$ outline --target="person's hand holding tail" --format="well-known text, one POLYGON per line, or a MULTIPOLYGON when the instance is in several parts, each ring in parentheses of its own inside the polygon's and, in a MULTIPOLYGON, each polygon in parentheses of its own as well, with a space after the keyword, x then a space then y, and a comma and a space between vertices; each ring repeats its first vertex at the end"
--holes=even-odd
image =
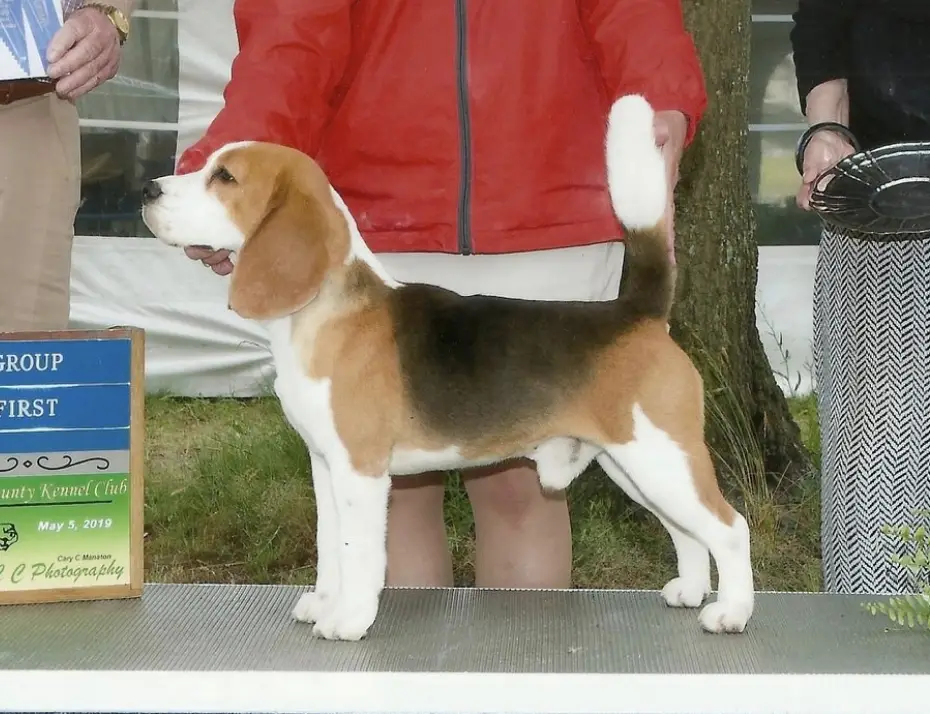
POLYGON ((682 112, 676 110, 656 111, 654 124, 657 144, 662 150, 666 163, 666 172, 669 184, 668 191, 668 202, 667 219, 670 260, 675 263, 674 202, 674 191, 679 178, 679 168, 684 149, 687 133, 687 119, 682 112))

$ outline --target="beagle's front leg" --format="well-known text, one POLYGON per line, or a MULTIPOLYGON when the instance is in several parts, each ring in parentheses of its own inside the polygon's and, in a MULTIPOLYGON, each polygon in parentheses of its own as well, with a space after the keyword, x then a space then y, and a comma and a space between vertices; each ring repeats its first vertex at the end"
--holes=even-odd
POLYGON ((340 583, 338 598, 319 615, 313 630, 314 635, 331 640, 359 640, 366 635, 378 612, 380 596, 385 584, 387 563, 386 540, 388 501, 391 481, 386 471, 377 475, 365 475, 352 468, 348 460, 331 460, 329 462, 333 501, 338 527, 338 541, 337 546, 340 583))
POLYGON ((317 621, 337 602, 340 590, 339 549, 340 538, 338 526, 338 515, 333 494, 332 479, 329 468, 322 456, 310 450, 310 466, 316 506, 317 527, 316 531, 317 565, 317 575, 314 590, 301 596, 293 611, 294 618, 302 622, 313 623, 317 621))

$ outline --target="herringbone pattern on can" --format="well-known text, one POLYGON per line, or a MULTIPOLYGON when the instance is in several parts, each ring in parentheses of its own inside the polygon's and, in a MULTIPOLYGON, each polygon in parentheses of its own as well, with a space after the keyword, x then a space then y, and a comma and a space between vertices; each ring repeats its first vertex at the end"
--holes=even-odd
POLYGON ((909 552, 895 538, 881 534, 882 526, 917 522, 916 509, 930 509, 930 239, 886 242, 861 240, 849 231, 825 228, 816 267, 814 291, 814 357, 822 435, 822 546, 826 591, 856 594, 871 592, 890 593, 913 592, 915 582, 905 569, 889 560, 890 554, 909 552))

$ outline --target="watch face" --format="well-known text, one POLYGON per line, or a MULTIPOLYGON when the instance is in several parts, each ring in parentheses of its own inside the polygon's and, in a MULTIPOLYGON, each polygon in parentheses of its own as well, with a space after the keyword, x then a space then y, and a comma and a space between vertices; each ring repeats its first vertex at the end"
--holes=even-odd
POLYGON ((129 24, 125 16, 116 9, 109 14, 118 30, 124 35, 128 35, 129 29, 129 24))
POLYGON ((85 7, 92 7, 102 12, 110 20, 121 36, 121 40, 125 40, 129 33, 130 26, 128 18, 119 9, 107 4, 93 2, 84 4, 85 7))

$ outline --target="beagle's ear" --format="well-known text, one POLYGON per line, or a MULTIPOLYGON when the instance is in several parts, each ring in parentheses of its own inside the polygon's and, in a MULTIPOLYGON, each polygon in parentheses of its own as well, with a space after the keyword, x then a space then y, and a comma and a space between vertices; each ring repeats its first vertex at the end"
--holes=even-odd
POLYGON ((307 304, 318 294, 331 263, 330 248, 330 236, 333 226, 321 207, 313 200, 296 192, 280 192, 272 199, 268 213, 241 250, 231 278, 229 294, 229 308, 245 319, 267 320, 279 318, 293 313, 307 304))

